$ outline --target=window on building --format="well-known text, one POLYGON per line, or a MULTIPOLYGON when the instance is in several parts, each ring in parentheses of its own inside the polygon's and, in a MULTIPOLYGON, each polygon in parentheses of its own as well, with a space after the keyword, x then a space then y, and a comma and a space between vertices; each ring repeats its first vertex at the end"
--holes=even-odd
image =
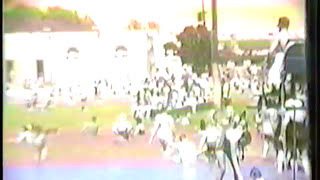
POLYGON ((14 79, 13 80, 14 76, 13 74, 14 72, 14 61, 12 60, 5 60, 4 67, 4 74, 5 82, 7 82, 11 83, 14 79))
POLYGON ((79 55, 79 50, 75 47, 70 47, 67 52, 67 59, 78 59, 79 55))
POLYGON ((123 58, 127 57, 127 48, 126 47, 121 45, 122 46, 117 46, 115 50, 115 57, 118 58, 123 58))
POLYGON ((37 78, 39 79, 40 78, 44 78, 44 64, 43 60, 37 60, 37 78))

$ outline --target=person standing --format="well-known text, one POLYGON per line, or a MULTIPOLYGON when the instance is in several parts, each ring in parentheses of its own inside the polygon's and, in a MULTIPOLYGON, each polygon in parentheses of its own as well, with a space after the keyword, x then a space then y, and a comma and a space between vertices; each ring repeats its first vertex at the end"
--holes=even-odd
POLYGON ((172 147, 177 150, 179 159, 180 159, 180 164, 181 162, 184 168, 184 171, 183 176, 184 174, 184 179, 194 179, 194 178, 196 175, 196 171, 195 166, 194 166, 197 160, 197 149, 195 143, 189 140, 185 134, 182 134, 179 138, 179 142, 178 142, 171 144, 172 147))
POLYGON ((278 26, 277 26, 279 31, 278 32, 275 36, 271 46, 269 50, 269 56, 274 57, 274 62, 273 60, 272 65, 268 73, 268 83, 274 85, 278 90, 281 82, 282 82, 284 67, 284 61, 285 51, 291 38, 288 30, 290 22, 290 20, 286 17, 283 17, 279 18, 278 26))
POLYGON ((154 125, 155 123, 154 128, 152 132, 152 135, 149 140, 149 144, 153 144, 152 143, 154 139, 156 135, 157 136, 162 147, 164 154, 164 155, 168 155, 170 152, 170 148, 168 148, 168 145, 173 143, 175 137, 174 134, 175 125, 174 124, 174 120, 171 116, 166 113, 162 113, 157 115, 156 114, 154 125))

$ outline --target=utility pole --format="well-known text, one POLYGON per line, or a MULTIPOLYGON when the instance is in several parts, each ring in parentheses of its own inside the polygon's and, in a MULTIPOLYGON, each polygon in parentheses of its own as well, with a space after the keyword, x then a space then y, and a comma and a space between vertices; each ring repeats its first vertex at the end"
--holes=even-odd
POLYGON ((212 76, 215 88, 214 89, 214 101, 216 105, 220 105, 220 108, 222 108, 222 90, 220 73, 218 59, 218 51, 217 46, 218 48, 217 23, 217 0, 211 0, 212 21, 211 38, 211 64, 210 62, 211 68, 212 76))
MULTIPOLYGON (((212 30, 216 30, 217 30, 217 5, 217 1, 216 0, 212 0, 211 2, 212 18, 212 30)), ((217 33, 217 31, 216 31, 216 35, 217 33)))
POLYGON ((203 25, 206 26, 205 14, 204 5, 204 0, 202 0, 202 13, 203 25))
POLYGON ((217 2, 216 0, 212 0, 211 4, 212 18, 212 23, 211 40, 211 53, 212 63, 215 62, 217 62, 218 56, 218 51, 217 46, 218 48, 218 43, 217 32, 218 34, 217 27, 217 2))

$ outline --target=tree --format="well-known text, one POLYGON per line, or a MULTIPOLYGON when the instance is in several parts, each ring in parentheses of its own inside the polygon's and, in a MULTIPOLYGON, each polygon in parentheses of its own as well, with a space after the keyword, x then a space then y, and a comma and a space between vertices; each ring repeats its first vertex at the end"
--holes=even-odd
POLYGON ((159 24, 153 21, 149 22, 148 23, 148 28, 151 30, 159 31, 160 27, 159 24))
POLYGON ((72 11, 64 9, 60 7, 49 7, 47 11, 43 12, 42 10, 35 7, 25 5, 21 3, 22 4, 17 4, 12 8, 5 10, 3 14, 4 16, 4 33, 15 32, 27 32, 42 31, 44 27, 49 27, 53 31, 67 31, 71 30, 73 31, 77 30, 81 31, 85 30, 87 31, 91 31, 94 24, 94 22, 90 22, 80 19, 76 13, 72 11))
POLYGON ((176 44, 173 42, 169 42, 165 44, 164 45, 165 53, 167 56, 167 51, 172 50, 174 55, 178 52, 178 48, 176 44))
POLYGON ((195 29, 193 26, 189 26, 185 28, 183 32, 178 35, 177 36, 178 41, 181 43, 181 47, 179 49, 178 54, 182 60, 182 63, 186 64, 190 64, 193 66, 193 70, 198 74, 205 72, 206 66, 209 66, 211 62, 211 52, 210 37, 210 33, 205 26, 201 25, 198 25, 195 29))
POLYGON ((129 24, 128 27, 129 30, 142 30, 142 24, 138 21, 135 19, 131 19, 129 24))
POLYGON ((201 22, 204 26, 205 24, 205 16, 207 12, 199 11, 197 14, 197 20, 200 25, 201 22))

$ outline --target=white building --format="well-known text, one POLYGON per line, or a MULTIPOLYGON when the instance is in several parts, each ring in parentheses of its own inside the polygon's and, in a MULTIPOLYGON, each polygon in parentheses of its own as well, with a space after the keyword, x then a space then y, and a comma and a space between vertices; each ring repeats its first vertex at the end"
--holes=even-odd
MULTIPOLYGON (((25 79, 37 80, 43 73, 44 81, 58 84, 65 83, 72 81, 82 81, 100 78, 105 78, 112 79, 116 81, 124 78, 128 78, 135 82, 139 82, 147 76, 152 63, 148 63, 153 56, 158 54, 158 50, 148 57, 148 47, 150 47, 150 39, 148 44, 148 37, 146 32, 120 32, 116 34, 104 35, 98 37, 97 32, 35 32, 31 33, 8 33, 4 34, 4 68, 5 76, 8 80, 9 74, 14 76, 13 83, 21 85, 25 79), (70 48, 75 49, 80 53, 75 53, 77 57, 72 59, 71 54, 67 52, 70 48), (122 51, 121 55, 119 57, 119 51, 122 51)), ((153 49, 158 49, 160 45, 153 45, 153 49)), ((156 35, 152 35, 153 38, 156 39, 156 35)))

